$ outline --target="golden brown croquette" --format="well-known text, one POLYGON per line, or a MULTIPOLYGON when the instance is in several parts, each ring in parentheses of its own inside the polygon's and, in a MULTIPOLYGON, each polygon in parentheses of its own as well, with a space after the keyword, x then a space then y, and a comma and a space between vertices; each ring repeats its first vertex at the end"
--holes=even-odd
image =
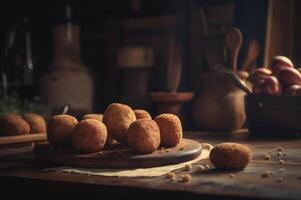
POLYGON ((96 119, 102 122, 103 120, 103 115, 101 114, 87 114, 83 116, 82 119, 82 120, 89 119, 96 119))
POLYGON ((173 114, 163 114, 159 115, 154 119, 158 125, 160 130, 161 140, 161 145, 163 146, 167 146, 172 147, 178 145, 182 139, 183 135, 182 131, 182 127, 180 119, 175 115, 173 114))
POLYGON ((132 123, 128 131, 127 138, 127 142, 129 146, 134 152, 142 154, 146 154, 151 153, 157 150, 160 144, 160 131, 158 126, 155 121, 148 119, 141 119, 132 123))
POLYGON ((113 103, 108 106, 104 112, 103 121, 107 128, 109 135, 110 136, 119 142, 126 144, 127 142, 126 135, 129 128, 132 122, 136 121, 136 117, 134 111, 128 106, 123 104, 117 103, 113 103))
POLYGON ((134 112, 137 120, 140 119, 152 119, 151 115, 145 110, 141 109, 135 109, 134 112))
POLYGON ((0 135, 5 135, 9 136, 16 135, 21 135, 28 134, 30 131, 30 127, 28 123, 21 117, 17 115, 13 114, 5 114, 0 117, 0 135))
POLYGON ((72 147, 75 151, 83 153, 91 153, 99 151, 104 147, 106 142, 107 136, 107 129, 105 125, 97 119, 85 119, 78 123, 72 136, 72 147))
POLYGON ((71 144, 72 139, 72 135, 78 122, 78 121, 75 117, 68 115, 55 115, 50 118, 50 119, 47 125, 47 134, 48 142, 53 145, 56 146, 67 146, 71 144))
POLYGON ((25 121, 29 124, 30 128, 30 133, 45 133, 46 131, 46 122, 44 118, 40 115, 35 113, 25 113, 23 117, 25 121))
POLYGON ((210 155, 209 157, 211 162, 217 169, 228 170, 241 170, 246 167, 250 160, 251 160, 252 154, 251 150, 246 146, 241 144, 235 143, 222 143, 217 145, 211 150, 210 155))

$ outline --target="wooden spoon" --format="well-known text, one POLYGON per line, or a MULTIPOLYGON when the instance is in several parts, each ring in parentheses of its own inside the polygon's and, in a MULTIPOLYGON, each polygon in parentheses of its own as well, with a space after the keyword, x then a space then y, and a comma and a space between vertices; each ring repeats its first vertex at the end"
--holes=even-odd
POLYGON ((180 42, 173 38, 172 40, 171 38, 169 57, 167 69, 167 88, 168 92, 176 92, 179 86, 181 80, 182 64, 182 51, 180 42))
POLYGON ((235 71, 237 70, 237 63, 239 51, 241 47, 243 39, 242 33, 241 32, 238 28, 234 27, 231 27, 227 32, 226 34, 225 43, 227 50, 227 51, 229 62, 230 65, 232 70, 235 71))
POLYGON ((249 43, 249 44, 245 58, 243 62, 241 70, 246 71, 247 71, 251 72, 252 64, 254 64, 254 63, 258 57, 259 56, 260 48, 258 41, 256 39, 252 39, 249 43))

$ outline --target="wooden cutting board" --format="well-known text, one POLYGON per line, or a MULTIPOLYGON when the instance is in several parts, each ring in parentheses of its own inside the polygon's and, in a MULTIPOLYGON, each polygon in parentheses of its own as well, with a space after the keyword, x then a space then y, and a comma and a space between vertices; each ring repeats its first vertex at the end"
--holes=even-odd
POLYGON ((87 168, 144 168, 161 166, 179 163, 191 160, 197 158, 201 154, 202 150, 202 145, 196 141, 188 139, 183 139, 181 143, 177 146, 172 148, 159 149, 151 154, 142 155, 133 153, 130 149, 117 143, 110 146, 99 152, 88 154, 79 154, 70 149, 55 148, 48 144, 42 144, 35 147, 34 152, 34 156, 36 160, 44 162, 50 164, 61 166, 67 166, 87 168))

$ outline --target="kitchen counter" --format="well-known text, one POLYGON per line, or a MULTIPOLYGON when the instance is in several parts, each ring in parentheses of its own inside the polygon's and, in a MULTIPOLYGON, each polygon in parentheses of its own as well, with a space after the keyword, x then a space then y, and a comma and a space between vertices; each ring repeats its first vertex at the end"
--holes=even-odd
MULTIPOLYGON (((222 133, 206 132, 189 132, 185 133, 185 137, 212 144, 216 144, 222 142, 237 142, 246 144, 252 149, 253 155, 253 160, 244 171, 234 171, 230 172, 218 171, 211 166, 210 169, 201 170, 198 165, 203 165, 210 164, 209 160, 204 160, 197 163, 192 166, 192 170, 188 172, 192 177, 191 182, 183 183, 166 179, 165 176, 150 178, 124 178, 97 176, 51 172, 46 172, 41 170, 50 166, 34 161, 31 147, 0 150, 0 199, 10 199, 20 197, 33 197, 45 199, 63 198, 82 199, 100 199, 104 197, 111 199, 169 199, 173 198, 180 199, 266 199, 301 199, 301 140, 297 139, 265 138, 251 137, 246 130, 241 130, 236 132, 226 132, 222 133), (283 147, 283 153, 287 155, 277 156, 277 149, 278 147, 283 147), (264 155, 269 152, 272 157, 272 160, 264 160, 264 155), (261 176, 266 171, 273 172, 270 176, 265 178, 261 176), (284 165, 278 162, 281 159, 285 161, 284 165)), ((175 173, 178 175, 188 173, 178 169, 175 173)))

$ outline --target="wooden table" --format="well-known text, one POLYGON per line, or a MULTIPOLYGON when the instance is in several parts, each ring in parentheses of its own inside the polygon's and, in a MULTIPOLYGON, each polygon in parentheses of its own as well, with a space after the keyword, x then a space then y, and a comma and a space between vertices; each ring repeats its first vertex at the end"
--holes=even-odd
MULTIPOLYGON (((280 199, 301 199, 301 163, 301 144, 301 140, 295 139, 265 138, 256 138, 248 136, 247 131, 243 130, 235 133, 220 133, 198 132, 185 133, 185 137, 199 140, 201 142, 206 142, 214 144, 226 141, 232 141, 247 144, 253 151, 253 160, 244 171, 236 172, 227 172, 217 171, 212 167, 208 170, 200 170, 198 164, 209 164, 208 159, 195 164, 189 173, 192 175, 192 181, 188 183, 182 183, 170 181, 164 177, 146 178, 125 178, 94 176, 49 172, 41 171, 48 166, 35 162, 33 159, 31 149, 27 147, 26 152, 22 153, 18 150, 12 150, 0 151, 0 199, 19 197, 31 196, 49 199, 62 199, 67 197, 74 199, 101 199, 105 197, 109 199, 169 199, 173 198, 182 199, 280 199), (277 149, 279 146, 283 147, 286 156, 277 156, 277 149), (271 151, 272 161, 264 161, 264 154, 271 151), (267 178, 260 177, 266 171, 271 171, 273 175, 267 178), (279 159, 282 159, 291 164, 278 164, 279 159), (277 180, 283 177, 283 182, 279 183, 277 180), (230 177, 232 173, 234 177, 230 177)), ((187 173, 182 170, 177 170, 176 175, 187 173)))

